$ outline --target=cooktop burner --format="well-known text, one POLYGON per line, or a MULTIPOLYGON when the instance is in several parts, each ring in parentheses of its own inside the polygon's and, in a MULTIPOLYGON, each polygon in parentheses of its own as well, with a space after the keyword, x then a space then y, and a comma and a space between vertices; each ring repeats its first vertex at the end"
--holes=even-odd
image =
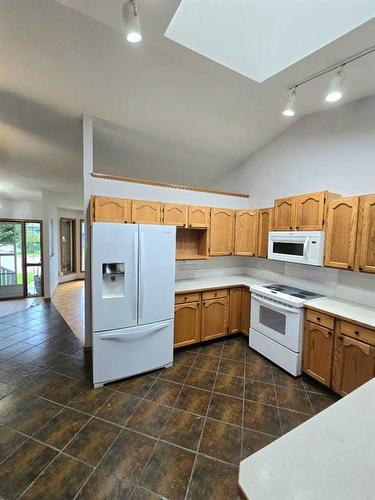
POLYGON ((270 290, 276 294, 278 292, 295 297, 303 299, 310 299, 322 297, 324 295, 287 285, 279 284, 271 284, 269 285, 262 285, 262 287, 270 290))

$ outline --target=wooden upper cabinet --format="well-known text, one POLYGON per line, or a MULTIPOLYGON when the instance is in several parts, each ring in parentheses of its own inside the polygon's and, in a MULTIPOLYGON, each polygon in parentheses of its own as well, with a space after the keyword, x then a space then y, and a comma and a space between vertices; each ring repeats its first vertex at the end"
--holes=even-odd
POLYGON ((193 228, 204 229, 209 227, 210 217, 210 207, 188 205, 188 227, 193 228))
POLYGON ((343 269, 353 269, 355 261, 356 242, 358 215, 359 197, 351 197, 349 198, 342 198, 331 200, 328 205, 327 225, 326 230, 325 261, 325 266, 333 267, 343 269))
POLYGON ((258 225, 258 210, 236 210, 235 221, 234 251, 235 255, 256 256, 257 245, 258 225))
POLYGON ((231 255, 233 251, 234 229, 235 211, 231 209, 221 208, 211 208, 210 237, 210 250, 209 254, 212 256, 218 256, 231 255))
POLYGON ((357 268, 364 272, 375 273, 375 195, 368 195, 360 198, 358 225, 357 257, 358 264, 357 268))
POLYGON ((131 222, 131 200, 126 199, 109 197, 99 196, 95 196, 93 202, 94 222, 120 222, 122 223, 131 222))
POLYGON ((333 389, 342 396, 344 396, 357 388, 375 376, 375 348, 364 343, 342 335, 338 335, 336 342, 333 377, 333 389))
POLYGON ((161 224, 161 209, 162 205, 160 202, 148 201, 136 200, 132 200, 132 223, 149 224, 161 224))
POLYGON ((231 288, 229 291, 229 324, 228 333, 231 334, 239 332, 241 329, 241 320, 242 290, 239 286, 238 288, 231 288))
POLYGON ((201 334, 201 339, 206 340, 224 336, 227 335, 228 315, 228 298, 218 298, 216 299, 204 300, 202 303, 202 313, 201 319, 202 323, 201 334))
POLYGON ((310 322, 306 320, 305 325, 304 343, 303 356, 303 371, 326 386, 330 386, 331 381, 334 341, 334 336, 333 331, 310 322))
POLYGON ((187 224, 187 205, 167 203, 164 203, 163 208, 163 223, 167 225, 173 225, 179 227, 185 227, 187 224))
POLYGON ((296 207, 295 211, 296 215, 296 229, 301 231, 322 230, 324 225, 325 203, 327 192, 322 192, 307 194, 296 197, 295 201, 296 207))
POLYGON ((176 304, 175 307, 174 332, 174 347, 189 345, 200 341, 200 316, 201 306, 200 302, 190 302, 188 303, 176 304))
POLYGON ((295 197, 286 198, 275 200, 274 208, 274 212, 273 229, 277 231, 280 230, 293 230, 295 227, 295 197))
POLYGON ((272 231, 272 219, 273 209, 271 208, 258 209, 258 233, 257 252, 257 256, 267 258, 268 254, 268 234, 271 229, 272 231))

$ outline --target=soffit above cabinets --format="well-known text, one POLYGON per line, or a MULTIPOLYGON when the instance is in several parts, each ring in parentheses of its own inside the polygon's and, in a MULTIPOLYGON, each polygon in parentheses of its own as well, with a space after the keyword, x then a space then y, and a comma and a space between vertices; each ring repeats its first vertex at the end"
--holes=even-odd
POLYGON ((290 0, 207 0, 203 2, 198 0, 182 0, 165 33, 166 37, 249 78, 258 82, 262 82, 375 17, 375 2, 371 0, 316 0, 312 1, 290 0))

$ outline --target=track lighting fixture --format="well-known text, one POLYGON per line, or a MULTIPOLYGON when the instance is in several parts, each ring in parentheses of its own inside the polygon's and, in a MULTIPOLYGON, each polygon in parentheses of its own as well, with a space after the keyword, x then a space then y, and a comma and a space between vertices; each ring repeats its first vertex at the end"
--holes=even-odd
POLYGON ((296 92, 297 88, 331 72, 335 71, 335 74, 329 84, 327 95, 325 97, 326 102, 330 103, 339 101, 343 95, 343 83, 345 78, 344 73, 344 66, 370 54, 375 53, 375 46, 372 46, 336 64, 322 70, 288 87, 288 92, 289 92, 286 106, 283 111, 283 115, 287 117, 291 117, 295 115, 295 108, 296 92))
POLYGON ((326 102, 335 102, 341 99, 343 94, 342 90, 344 78, 343 67, 341 66, 338 70, 334 77, 331 80, 329 85, 328 92, 325 98, 326 102))
POLYGON ((290 88, 286 105, 283 111, 283 115, 287 117, 293 117, 295 114, 295 109, 296 93, 296 89, 295 87, 291 89, 290 88))
POLYGON ((139 43, 142 39, 142 35, 137 5, 135 0, 129 0, 124 3, 122 12, 123 16, 123 20, 124 34, 128 42, 133 43, 139 43))

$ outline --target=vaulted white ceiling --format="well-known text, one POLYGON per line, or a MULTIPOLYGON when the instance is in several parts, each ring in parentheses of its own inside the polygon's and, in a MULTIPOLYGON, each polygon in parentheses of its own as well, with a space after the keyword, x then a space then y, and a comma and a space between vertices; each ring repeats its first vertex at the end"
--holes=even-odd
MULTIPOLYGON (((99 118, 96 130, 96 168, 125 175, 208 186, 294 122, 284 119, 280 112, 285 100, 287 85, 373 44, 374 20, 363 25, 260 84, 170 40, 164 34, 179 5, 179 0, 138 0, 144 38, 140 45, 130 45, 123 41, 121 31, 121 0, 13 0, 0 3, 0 196, 31 199, 39 198, 40 186, 57 191, 71 191, 80 197, 82 188, 80 127, 82 113, 90 113, 99 118)), ((345 100, 352 100, 365 95, 375 94, 375 56, 369 56, 348 68, 345 100)), ((299 90, 299 116, 325 108, 322 97, 328 81, 328 76, 299 90)))

